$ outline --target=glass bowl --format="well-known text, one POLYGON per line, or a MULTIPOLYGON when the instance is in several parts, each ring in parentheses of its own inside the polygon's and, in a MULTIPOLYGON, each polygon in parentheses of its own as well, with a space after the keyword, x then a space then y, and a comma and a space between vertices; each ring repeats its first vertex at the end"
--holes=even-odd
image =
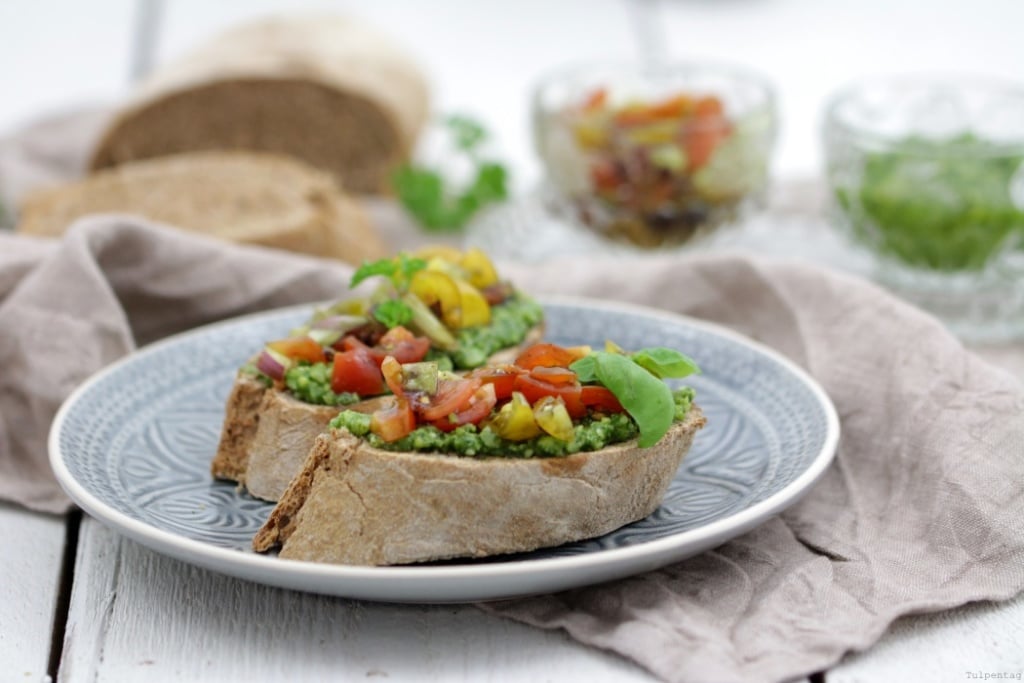
POLYGON ((545 166, 545 201, 558 215, 588 227, 601 236, 644 248, 681 244, 737 218, 745 208, 759 205, 764 196, 776 132, 775 95, 767 80, 752 72, 732 66, 696 63, 677 63, 661 65, 584 65, 553 72, 538 83, 533 94, 533 126, 536 149, 545 166))
POLYGON ((979 341, 1017 338, 1024 332, 1024 87, 985 79, 962 77, 893 77, 870 80, 847 87, 832 97, 825 113, 824 137, 831 220, 849 239, 851 245, 872 255, 875 279, 898 294, 938 315, 965 339, 979 341))

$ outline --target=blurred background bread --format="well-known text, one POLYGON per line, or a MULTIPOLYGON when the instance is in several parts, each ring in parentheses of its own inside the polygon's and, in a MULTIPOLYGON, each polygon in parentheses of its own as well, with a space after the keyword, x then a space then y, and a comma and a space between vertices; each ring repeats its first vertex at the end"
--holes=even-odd
POLYGON ((383 256, 390 251, 375 233, 358 203, 339 189, 333 178, 301 161, 281 155, 245 152, 192 152, 125 164, 95 173, 79 181, 30 194, 21 205, 18 231, 40 236, 60 236, 76 218, 95 213, 134 213, 184 229, 236 242, 280 248, 355 263, 383 256))
POLYGON ((252 150, 289 154, 334 175, 346 190, 364 193, 385 192, 391 171, 408 157, 428 114, 428 86, 417 65, 387 38, 358 20, 334 15, 298 15, 265 19, 237 26, 201 45, 177 61, 157 69, 113 119, 93 152, 90 164, 92 170, 181 152, 218 149, 252 150))

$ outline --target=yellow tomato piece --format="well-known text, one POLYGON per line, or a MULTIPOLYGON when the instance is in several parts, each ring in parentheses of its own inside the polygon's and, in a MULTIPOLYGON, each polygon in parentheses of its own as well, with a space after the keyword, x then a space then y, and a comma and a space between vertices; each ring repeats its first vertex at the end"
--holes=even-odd
POLYGON ((612 340, 605 340, 605 351, 609 353, 621 354, 625 355, 626 353, 624 349, 612 340))
POLYGON ((473 247, 467 250, 458 263, 466 273, 469 283, 479 289, 483 289, 498 282, 498 276, 493 264, 489 258, 481 249, 473 247))
POLYGON ((546 396, 538 400, 533 407, 534 418, 541 429, 552 436, 563 441, 571 441, 574 436, 573 424, 563 401, 560 397, 546 396))
POLYGON ((445 273, 434 270, 419 270, 413 277, 410 283, 409 291, 429 307, 437 305, 440 309, 442 322, 450 329, 457 329, 463 326, 462 296, 455 280, 445 273))
POLYGON ((466 281, 459 279, 454 280, 461 297, 461 312, 460 327, 471 327, 489 324, 491 319, 491 312, 490 307, 485 298, 480 291, 466 281))
POLYGON ((524 441, 535 437, 541 434, 541 430, 535 419, 533 410, 521 392, 513 392, 511 398, 488 423, 493 432, 501 438, 513 441, 524 441))
POLYGON ((415 251, 415 256, 429 262, 435 259, 439 259, 451 263, 458 263, 462 257, 462 253, 458 248, 440 244, 436 244, 423 247, 415 251))

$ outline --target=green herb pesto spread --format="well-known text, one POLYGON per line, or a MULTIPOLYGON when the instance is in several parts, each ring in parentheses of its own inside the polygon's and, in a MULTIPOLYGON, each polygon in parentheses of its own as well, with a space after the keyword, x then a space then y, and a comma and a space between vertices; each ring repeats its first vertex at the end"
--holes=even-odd
MULTIPOLYGON (((403 438, 391 443, 384 442, 381 438, 369 432, 371 416, 346 409, 330 422, 332 428, 344 428, 356 436, 364 438, 371 446, 387 450, 410 452, 434 452, 473 457, 508 457, 513 458, 560 457, 583 451, 594 451, 635 438, 640 434, 636 424, 626 413, 587 417, 574 422, 574 438, 570 441, 563 441, 549 435, 544 435, 525 441, 518 442, 501 439, 488 427, 478 428, 470 423, 445 434, 434 426, 418 427, 403 438)), ((674 421, 685 420, 695 395, 691 388, 682 388, 673 392, 675 407, 674 421)))
POLYGON ((458 349, 451 352, 444 352, 451 360, 456 369, 470 369, 483 365, 491 355, 503 349, 515 346, 521 343, 531 329, 543 320, 543 310, 540 304, 528 297, 518 293, 504 302, 491 308, 491 322, 487 325, 462 330, 457 334, 458 349))
POLYGON ((311 364, 303 362, 286 370, 284 378, 286 387, 291 391, 294 396, 307 403, 331 406, 338 406, 349 405, 359 402, 360 398, 357 394, 349 392, 335 393, 331 388, 332 367, 325 363, 317 363, 311 364))
POLYGON ((909 137, 897 143, 888 151, 871 152, 866 155, 859 185, 840 185, 835 190, 838 203, 842 207, 856 237, 881 253, 912 266, 942 271, 975 270, 983 268, 1006 247, 1020 244, 1024 239, 1024 211, 1013 195, 1013 179, 1024 160, 1024 155, 1000 153, 999 146, 969 133, 946 141, 909 137))

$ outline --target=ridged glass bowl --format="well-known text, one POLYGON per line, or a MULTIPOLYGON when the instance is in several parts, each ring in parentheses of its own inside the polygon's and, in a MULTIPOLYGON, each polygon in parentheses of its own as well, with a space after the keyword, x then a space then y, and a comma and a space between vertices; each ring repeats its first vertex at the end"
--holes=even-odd
POLYGON ((986 79, 961 77, 894 77, 864 81, 843 89, 831 99, 825 114, 824 139, 832 221, 849 239, 852 248, 867 251, 873 258, 875 279, 894 292, 943 318, 956 333, 971 341, 1004 340, 1024 336, 1024 87, 986 79))
POLYGON ((682 245, 740 216, 746 207, 755 206, 763 199, 776 132, 774 91, 761 75, 738 67, 706 63, 653 64, 588 64, 551 72, 539 81, 533 94, 533 126, 535 146, 546 170, 542 198, 555 215, 591 231, 603 239, 642 248, 682 245))

